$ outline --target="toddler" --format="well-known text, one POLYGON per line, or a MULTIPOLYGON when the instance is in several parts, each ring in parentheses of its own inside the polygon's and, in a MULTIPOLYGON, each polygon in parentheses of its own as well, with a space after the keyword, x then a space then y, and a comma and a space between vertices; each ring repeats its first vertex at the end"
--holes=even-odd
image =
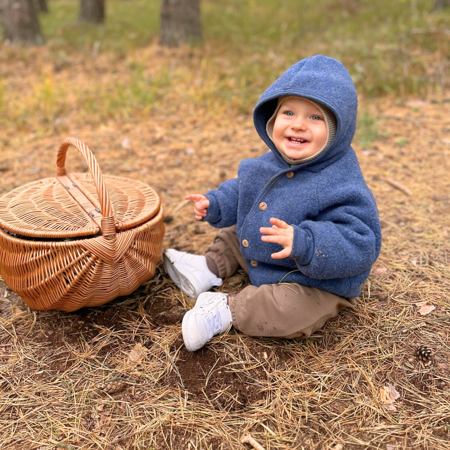
POLYGON ((257 132, 271 150, 261 157, 243 160, 240 164, 237 178, 231 179, 204 195, 192 194, 185 197, 194 201, 194 217, 221 229, 204 256, 190 254, 171 249, 164 251, 164 263, 169 276, 181 290, 196 301, 195 307, 186 313, 182 322, 182 334, 186 348, 191 351, 200 350, 214 335, 226 332, 231 325, 246 335, 289 338, 309 336, 345 308, 354 308, 353 298, 360 295, 361 287, 380 251, 381 233, 376 202, 363 177, 354 151, 351 146, 356 124, 357 94, 349 74, 341 62, 318 54, 300 61, 290 68, 265 91, 254 109, 254 122, 257 132), (214 286, 221 286, 222 279, 232 276, 239 267, 248 273, 251 284, 235 295, 208 291, 214 286))

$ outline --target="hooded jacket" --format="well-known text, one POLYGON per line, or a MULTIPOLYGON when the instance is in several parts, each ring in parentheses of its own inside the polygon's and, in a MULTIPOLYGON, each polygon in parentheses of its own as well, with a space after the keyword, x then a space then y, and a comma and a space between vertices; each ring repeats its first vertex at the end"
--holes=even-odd
POLYGON ((254 286, 290 282, 317 288, 347 298, 359 296, 363 282, 368 276, 381 248, 381 233, 377 208, 374 198, 363 177, 354 151, 351 146, 356 124, 357 96, 350 74, 341 63, 331 58, 319 55, 299 61, 278 78, 263 94, 254 109, 254 122, 257 132, 271 151, 258 158, 242 160, 238 170, 238 177, 224 182, 215 190, 209 191, 206 195, 210 202, 205 219, 214 227, 221 228, 236 224, 241 253, 247 259, 250 281, 254 286), (267 134, 266 125, 275 110, 279 96, 298 96, 313 100, 328 107, 336 117, 337 127, 334 139, 326 149, 313 158, 292 166, 285 161, 267 134), (283 249, 280 245, 261 241, 260 227, 271 227, 271 216, 282 220, 294 227, 294 242, 290 257, 283 259, 272 259, 270 255, 283 249))

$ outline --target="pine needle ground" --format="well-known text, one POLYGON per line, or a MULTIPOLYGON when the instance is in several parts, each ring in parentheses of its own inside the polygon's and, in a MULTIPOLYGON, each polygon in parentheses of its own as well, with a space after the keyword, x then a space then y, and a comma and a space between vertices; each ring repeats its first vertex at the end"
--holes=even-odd
MULTIPOLYGON (((72 313, 32 311, 1 281, 0 285, 0 448, 5 450, 52 449, 227 449, 250 448, 239 441, 249 433, 264 449, 414 449, 439 450, 450 449, 450 345, 449 332, 450 264, 449 224, 450 98, 443 95, 418 98, 386 98, 362 103, 362 109, 371 119, 360 124, 355 146, 365 177, 379 205, 384 239, 381 255, 363 289, 356 312, 344 312, 307 340, 252 339, 234 331, 216 338, 200 352, 187 353, 180 337, 182 316, 193 302, 178 291, 160 265, 154 278, 127 298, 120 298, 100 308, 88 308, 72 313), (433 363, 425 367, 413 354, 420 344, 432 349, 433 363), (436 307, 428 315, 420 315, 419 302, 436 307)), ((12 63, 31 69, 22 77, 8 80, 29 102, 41 101, 41 113, 3 124, 1 194, 35 179, 53 176, 58 145, 67 134, 82 139, 94 152, 104 173, 140 179, 155 188, 161 195, 166 217, 165 246, 202 254, 215 234, 207 224, 194 222, 191 208, 182 201, 187 192, 203 192, 235 174, 241 158, 261 156, 266 150, 254 131, 250 112, 239 112, 239 107, 215 96, 214 74, 182 67, 191 58, 201 67, 201 52, 188 56, 181 50, 163 51, 153 44, 139 53, 155 63, 144 70, 174 64, 178 86, 139 114, 131 112, 129 118, 95 110, 95 102, 86 109, 77 106, 79 97, 91 98, 88 90, 97 88, 101 102, 109 97, 99 87, 112 85, 118 73, 110 73, 110 56, 101 56, 85 68, 84 75, 70 69, 77 60, 62 68, 40 49, 40 70, 32 71, 33 50, 28 50, 28 66, 9 49, 12 63), (56 109, 59 99, 50 95, 54 86, 66 88, 65 109, 56 109), (42 73, 51 75, 48 91, 42 90, 42 73)), ((223 284, 222 291, 235 292, 249 282, 241 271, 223 284)), ((84 170, 74 150, 67 157, 72 171, 84 170)), ((122 63, 127 68, 138 56, 132 55, 122 63)))

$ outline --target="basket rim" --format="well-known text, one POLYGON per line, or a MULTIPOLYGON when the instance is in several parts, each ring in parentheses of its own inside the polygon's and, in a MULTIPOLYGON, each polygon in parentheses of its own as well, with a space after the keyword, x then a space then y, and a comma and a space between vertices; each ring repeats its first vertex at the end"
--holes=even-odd
MULTIPOLYGON (((54 241, 50 239, 46 240, 46 241, 23 239, 19 237, 12 236, 0 228, 0 239, 4 239, 9 240, 13 243, 21 245, 25 248, 30 247, 30 248, 41 247, 42 249, 47 248, 64 248, 77 247, 83 244, 83 241, 97 239, 104 239, 104 236, 98 233, 93 236, 86 236, 75 239, 60 241, 54 241)), ((157 212, 150 220, 138 225, 135 227, 119 231, 118 234, 129 232, 140 232, 143 228, 155 226, 158 222, 163 220, 164 214, 163 208, 161 206, 157 212)))
MULTIPOLYGON (((95 213, 88 213, 76 199, 67 191, 65 197, 59 200, 68 202, 67 210, 57 211, 58 215, 65 212, 74 222, 82 217, 86 224, 79 226, 73 225, 71 229, 58 230, 50 227, 46 228, 37 228, 24 221, 18 221, 16 217, 11 214, 9 206, 20 194, 24 195, 27 190, 36 192, 40 189, 48 188, 52 185, 58 187, 63 186, 57 177, 48 177, 25 184, 14 189, 0 198, 0 228, 21 236, 37 239, 96 238, 101 230, 99 223, 102 216, 98 213, 99 205, 94 195, 86 198, 95 213), (78 215, 73 214, 74 209, 78 215), (70 207, 72 212, 68 213, 70 207)), ((161 210, 161 202, 159 196, 153 188, 138 180, 110 175, 103 175, 108 189, 112 194, 113 199, 115 194, 120 195, 114 182, 121 182, 125 186, 130 187, 140 192, 146 200, 141 210, 125 220, 115 219, 115 227, 118 232, 134 228, 152 219, 161 210)), ((92 176, 88 173, 72 173, 68 175, 74 178, 83 186, 83 181, 91 180, 92 176)), ((50 215, 46 219, 58 225, 58 217, 50 215)), ((26 204, 22 198, 18 208, 26 208, 26 204)), ((35 207, 30 199, 28 199, 32 212, 35 207)), ((120 218, 120 210, 116 213, 120 218)), ((113 208, 117 205, 113 201, 113 208)), ((23 242, 27 241, 19 238, 23 242)))

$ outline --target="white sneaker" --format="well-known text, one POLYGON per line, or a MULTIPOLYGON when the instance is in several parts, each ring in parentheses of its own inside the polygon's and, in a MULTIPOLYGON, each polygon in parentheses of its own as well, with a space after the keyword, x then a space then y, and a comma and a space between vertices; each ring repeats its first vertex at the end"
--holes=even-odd
POLYGON ((223 333, 229 328, 232 322, 231 312, 227 303, 227 294, 211 292, 207 292, 200 295, 194 307, 184 315, 182 322, 182 333, 185 346, 188 351, 195 351, 203 347, 215 335, 223 333))
POLYGON ((205 256, 197 255, 193 255, 185 252, 181 252, 173 249, 168 249, 164 251, 164 263, 168 274, 174 283, 186 294, 193 299, 197 299, 200 294, 209 290, 214 286, 222 286, 222 279, 216 277, 216 275, 210 271, 207 265, 205 256))

